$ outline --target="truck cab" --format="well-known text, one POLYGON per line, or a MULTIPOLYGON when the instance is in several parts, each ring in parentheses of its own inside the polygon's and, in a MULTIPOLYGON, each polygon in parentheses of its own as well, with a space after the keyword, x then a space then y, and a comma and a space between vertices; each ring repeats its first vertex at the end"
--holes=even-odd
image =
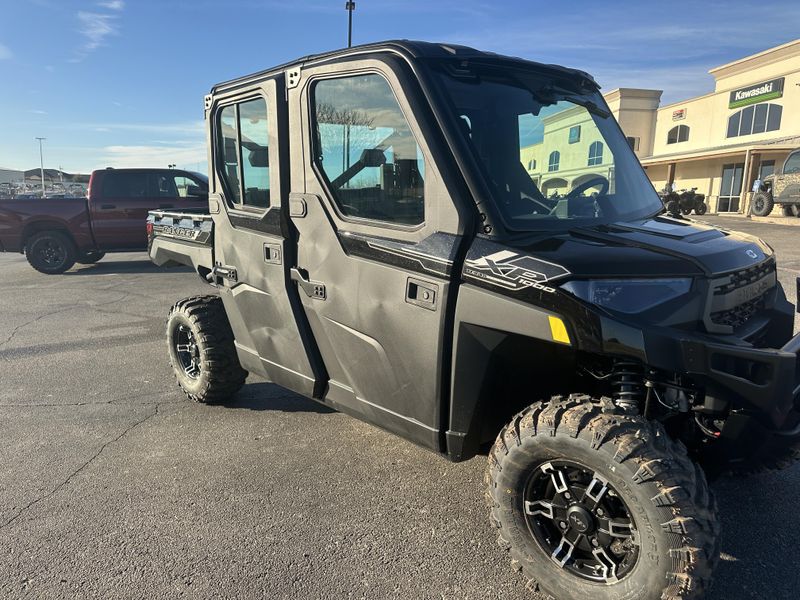
POLYGON ((612 597, 640 577, 645 598, 656 592, 639 566, 654 559, 672 597, 693 597, 706 583, 693 554, 675 572, 666 567, 669 550, 710 543, 715 525, 703 516, 713 513, 704 480, 693 477, 686 496, 662 504, 695 516, 700 528, 677 543, 630 533, 653 516, 600 503, 599 496, 624 497, 625 481, 614 481, 613 455, 621 462, 630 435, 630 481, 671 487, 669 476, 644 477, 640 469, 649 459, 680 462, 674 452, 726 462, 750 460, 775 430, 798 435, 797 338, 792 338, 794 311, 776 277, 776 257, 761 239, 663 215, 663 206, 591 77, 581 71, 490 54, 459 46, 413 42, 387 42, 313 57, 215 86, 205 100, 210 176, 209 214, 153 211, 148 220, 150 255, 157 264, 184 262, 217 287, 220 297, 177 302, 168 321, 171 357, 179 382, 191 399, 214 402, 239 388, 247 371, 372 423, 458 461, 489 450, 489 490, 493 519, 516 554, 528 557, 524 571, 552 593, 567 572, 572 598, 612 597), (591 456, 563 458, 571 439, 616 449, 602 465, 590 467, 591 456), (202 345, 204 318, 218 333, 222 342, 213 349, 202 345), (659 450, 633 441, 665 439, 681 441, 680 449, 659 450), (218 375, 210 365, 221 356, 236 366, 218 375), (607 512, 616 510, 619 520, 608 524, 607 512))

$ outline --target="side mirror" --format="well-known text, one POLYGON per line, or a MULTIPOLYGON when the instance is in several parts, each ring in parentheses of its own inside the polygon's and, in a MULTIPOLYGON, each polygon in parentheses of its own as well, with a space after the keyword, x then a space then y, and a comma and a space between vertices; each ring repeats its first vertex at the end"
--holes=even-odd
POLYGON ((384 151, 376 148, 364 149, 359 160, 365 167, 378 167, 384 165, 386 162, 386 157, 384 151))
POLYGON ((252 167, 261 168, 269 168, 269 157, 268 148, 264 147, 265 148, 259 148, 255 150, 251 150, 249 156, 248 161, 252 167))
POLYGON ((192 197, 202 197, 207 196, 207 192, 203 190, 200 186, 192 185, 188 185, 186 189, 187 191, 187 196, 192 197))

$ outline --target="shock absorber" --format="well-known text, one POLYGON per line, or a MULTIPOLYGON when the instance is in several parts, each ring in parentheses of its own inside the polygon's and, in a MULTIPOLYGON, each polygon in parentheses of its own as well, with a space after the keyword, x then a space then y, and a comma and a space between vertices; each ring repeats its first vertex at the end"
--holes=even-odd
POLYGON ((635 361, 624 359, 615 359, 610 383, 613 389, 613 399, 615 404, 627 413, 638 413, 645 393, 644 370, 643 366, 635 361))

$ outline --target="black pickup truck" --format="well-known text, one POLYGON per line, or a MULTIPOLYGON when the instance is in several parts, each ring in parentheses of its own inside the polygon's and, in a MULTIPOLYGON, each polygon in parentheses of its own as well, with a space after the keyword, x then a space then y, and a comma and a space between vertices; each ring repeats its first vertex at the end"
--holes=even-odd
POLYGON ((188 263, 219 293, 177 301, 166 324, 169 355, 177 381, 190 400, 219 403, 237 392, 250 372, 393 432, 458 462, 487 451, 486 497, 499 542, 526 577, 551 594, 573 600, 673 600, 705 597, 719 552, 716 506, 704 474, 727 470, 742 474, 789 465, 800 453, 800 336, 793 337, 794 310, 776 277, 777 259, 769 245, 754 237, 663 215, 663 206, 591 77, 584 72, 446 45, 402 41, 382 43, 316 56, 215 86, 205 103, 210 172, 209 213, 153 211, 148 218, 150 256, 157 264, 188 263), (547 160, 534 174, 521 163, 521 129, 540 132, 541 157, 566 144, 566 125, 582 127, 572 189, 560 196, 546 196, 547 160), (601 162, 585 164, 590 143, 605 147, 601 162))

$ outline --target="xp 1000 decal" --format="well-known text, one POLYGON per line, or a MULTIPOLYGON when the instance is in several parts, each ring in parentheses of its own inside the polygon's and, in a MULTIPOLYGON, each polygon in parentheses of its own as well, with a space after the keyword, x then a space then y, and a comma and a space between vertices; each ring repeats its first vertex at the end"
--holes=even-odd
POLYGON ((532 288, 550 293, 554 293, 556 289, 544 284, 567 276, 571 273, 562 266, 539 259, 529 255, 521 254, 508 250, 501 250, 491 254, 465 260, 464 277, 481 280, 514 291, 526 288, 532 288))

